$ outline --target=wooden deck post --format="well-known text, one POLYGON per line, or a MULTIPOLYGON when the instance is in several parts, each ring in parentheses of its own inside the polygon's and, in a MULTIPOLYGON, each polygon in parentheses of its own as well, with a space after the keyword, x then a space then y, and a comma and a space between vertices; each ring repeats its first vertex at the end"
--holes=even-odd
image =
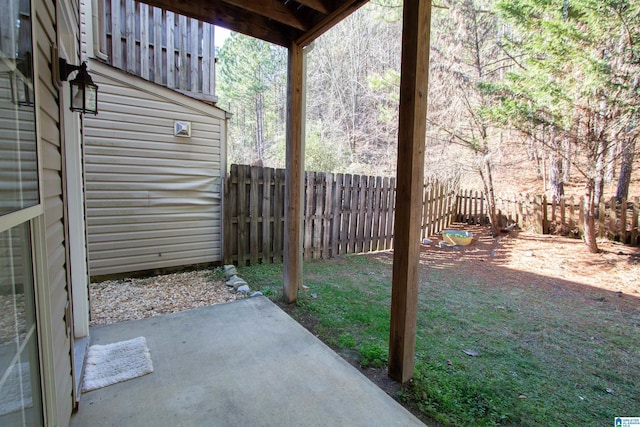
POLYGON ((389 350, 389 376, 404 383, 412 378, 414 369, 419 256, 421 210, 424 170, 424 153, 426 121, 429 56, 431 2, 427 0, 404 0, 402 44, 397 171, 397 185, 395 223, 390 335, 389 350))
POLYGON ((294 42, 289 46, 288 66, 287 121, 286 150, 285 197, 284 267, 283 294, 284 302, 291 303, 296 301, 299 287, 302 286, 303 249, 304 167, 304 148, 302 131, 303 113, 303 82, 304 74, 302 46, 294 42))

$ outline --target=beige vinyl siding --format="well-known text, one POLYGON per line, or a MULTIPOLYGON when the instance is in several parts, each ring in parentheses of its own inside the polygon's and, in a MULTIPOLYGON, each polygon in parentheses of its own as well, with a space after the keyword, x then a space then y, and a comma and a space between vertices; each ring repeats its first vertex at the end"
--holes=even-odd
POLYGON ((97 276, 222 261, 222 183, 226 167, 224 159, 225 112, 217 108, 92 60, 90 66, 94 80, 99 85, 99 115, 85 118, 85 167, 87 191, 87 215, 90 275, 97 276), (189 138, 174 136, 174 120, 191 121, 193 135, 189 138))
MULTIPOLYGON (((70 342, 65 323, 65 309, 69 300, 66 267, 66 248, 64 220, 62 180, 62 162, 59 124, 58 89, 52 84, 51 65, 51 46, 56 44, 56 15, 57 11, 53 1, 45 0, 35 0, 34 7, 36 17, 35 28, 37 64, 38 68, 35 72, 38 83, 38 129, 41 146, 43 195, 46 241, 48 288, 50 305, 49 318, 40 321, 49 323, 52 335, 53 372, 44 372, 45 381, 53 381, 56 394, 56 406, 54 411, 58 425, 68 425, 73 405, 70 342)), ((73 5, 63 1, 58 3, 62 7, 71 8, 73 5)))

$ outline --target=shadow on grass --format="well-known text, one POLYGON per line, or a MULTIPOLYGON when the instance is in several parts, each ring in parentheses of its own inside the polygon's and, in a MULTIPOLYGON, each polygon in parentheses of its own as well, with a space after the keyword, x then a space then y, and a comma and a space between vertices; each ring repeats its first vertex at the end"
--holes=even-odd
MULTIPOLYGON (((640 299, 630 295, 507 267, 511 264, 509 247, 489 237, 479 236, 473 246, 464 249, 444 248, 424 248, 421 259, 415 378, 408 385, 394 387, 382 378, 387 355, 392 254, 387 252, 305 262, 305 283, 310 289, 301 293, 297 304, 286 308, 289 313, 354 364, 371 366, 363 371, 407 406, 444 425, 492 425, 545 426, 578 424, 588 426, 611 425, 615 416, 637 416, 640 412, 640 299)), ((242 268, 242 274, 252 282, 252 269, 278 300, 281 283, 281 266, 266 267, 275 275, 269 278, 257 267, 242 268)))

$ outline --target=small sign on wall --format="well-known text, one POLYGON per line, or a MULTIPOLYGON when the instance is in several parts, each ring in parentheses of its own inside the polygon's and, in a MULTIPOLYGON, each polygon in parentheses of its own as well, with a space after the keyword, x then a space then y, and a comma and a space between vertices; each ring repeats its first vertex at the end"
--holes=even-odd
POLYGON ((191 137, 191 122, 185 121, 174 120, 174 135, 180 137, 185 137, 187 138, 191 137))

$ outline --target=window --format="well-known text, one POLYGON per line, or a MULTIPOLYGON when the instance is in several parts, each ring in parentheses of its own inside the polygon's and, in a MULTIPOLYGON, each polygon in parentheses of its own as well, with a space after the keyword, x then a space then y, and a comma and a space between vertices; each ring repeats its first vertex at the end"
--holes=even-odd
POLYGON ((33 79, 32 43, 29 1, 19 0, 0 0, 1 13, 0 18, 0 215, 37 205, 39 201, 37 152, 36 148, 33 79))
POLYGON ((40 382, 36 328, 34 284, 32 270, 31 232, 29 223, 22 224, 0 233, 0 375, 0 425, 25 425, 30 426, 42 424, 40 396, 40 382))
POLYGON ((41 213, 39 195, 38 162, 34 103, 31 17, 29 0, 0 0, 0 221, 0 425, 15 425, 34 426, 43 425, 37 327, 35 307, 34 258, 32 247, 32 223, 41 213))

